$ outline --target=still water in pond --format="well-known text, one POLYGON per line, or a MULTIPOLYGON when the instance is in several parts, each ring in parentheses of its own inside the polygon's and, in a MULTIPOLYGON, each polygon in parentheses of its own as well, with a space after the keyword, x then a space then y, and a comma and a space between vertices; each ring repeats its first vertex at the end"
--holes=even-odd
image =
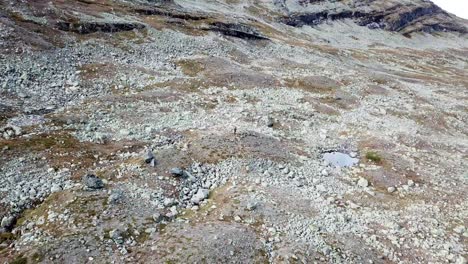
POLYGON ((353 158, 347 154, 339 152, 329 152, 331 153, 326 153, 323 155, 323 159, 329 164, 336 167, 350 167, 356 165, 359 161, 359 159, 355 158, 353 158))

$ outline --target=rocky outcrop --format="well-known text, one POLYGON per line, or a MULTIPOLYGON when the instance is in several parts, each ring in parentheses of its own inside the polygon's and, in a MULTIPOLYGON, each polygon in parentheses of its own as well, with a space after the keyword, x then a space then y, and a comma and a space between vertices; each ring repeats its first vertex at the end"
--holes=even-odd
POLYGON ((258 31, 254 28, 246 24, 236 23, 212 22, 207 30, 218 32, 224 35, 243 39, 252 40, 267 40, 268 38, 264 36, 258 31))
POLYGON ((64 31, 68 31, 80 34, 87 34, 99 32, 110 33, 125 31, 129 31, 137 29, 137 30, 145 28, 145 25, 137 23, 117 22, 112 23, 108 22, 58 22, 57 25, 58 29, 64 31))
POLYGON ((457 19, 430 2, 415 2, 411 5, 394 2, 375 1, 367 5, 358 4, 357 1, 351 2, 346 6, 337 8, 326 8, 325 1, 305 1, 301 0, 297 3, 304 7, 302 11, 290 10, 286 16, 279 20, 288 25, 296 27, 301 27, 305 25, 313 26, 318 25, 326 21, 331 21, 347 19, 353 19, 358 25, 365 26, 371 29, 382 29, 404 33, 409 33, 422 31, 426 32, 439 31, 450 31, 464 33, 468 32, 466 26, 457 19))
POLYGON ((174 9, 148 8, 140 8, 135 10, 136 13, 141 15, 150 16, 162 16, 176 19, 191 20, 202 20, 207 18, 207 15, 191 12, 192 13, 180 11, 174 9))

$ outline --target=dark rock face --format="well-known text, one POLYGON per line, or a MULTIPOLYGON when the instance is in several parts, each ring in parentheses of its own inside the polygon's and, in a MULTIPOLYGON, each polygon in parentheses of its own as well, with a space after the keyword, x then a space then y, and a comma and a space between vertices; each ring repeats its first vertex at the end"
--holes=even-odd
POLYGON ((209 30, 221 33, 221 34, 238 38, 250 40, 267 40, 268 38, 259 33, 257 30, 250 26, 244 24, 236 23, 215 22, 210 24, 209 30))
MULTIPOLYGON (((243 39, 252 40, 262 40, 269 39, 264 36, 257 30, 253 27, 249 25, 241 23, 237 23, 216 21, 208 24, 208 27, 202 29, 204 30, 218 32, 224 35, 243 39)), ((188 12, 181 7, 173 6, 169 7, 142 8, 134 10, 138 14, 148 16, 160 16, 168 18, 177 20, 190 21, 200 21, 205 20, 210 18, 210 14, 199 12, 188 12)))
POLYGON ((175 10, 177 9, 171 9, 165 8, 167 9, 155 8, 141 8, 135 10, 136 13, 141 15, 152 16, 162 16, 177 19, 190 20, 199 21, 197 20, 202 20, 208 18, 208 17, 202 14, 195 13, 191 13, 175 10))
POLYGON ((174 4, 174 1, 172 0, 147 0, 147 2, 154 4, 160 4, 158 5, 165 4, 174 4))
POLYGON ((434 5, 432 5, 428 7, 418 7, 412 10, 398 14, 398 18, 393 23, 389 24, 389 29, 393 31, 398 31, 402 29, 417 19, 423 16, 430 15, 438 14, 439 13, 443 13, 443 10, 438 7, 434 5))
POLYGON ((137 29, 137 30, 145 28, 145 25, 136 23, 115 23, 93 22, 80 22, 76 23, 68 22, 58 22, 57 25, 58 29, 64 31, 68 31, 80 34, 88 34, 98 32, 112 33, 124 31, 129 31, 137 29))
POLYGON ((317 13, 295 14, 290 16, 283 19, 283 22, 288 25, 299 27, 306 25, 311 25, 311 26, 320 24, 327 20, 336 20, 350 18, 360 18, 364 15, 359 12, 354 13, 350 11, 346 11, 338 13, 334 13, 327 11, 322 11, 317 13))
POLYGON ((322 2, 327 0, 298 0, 299 4, 303 5, 307 5, 308 4, 322 2))
POLYGON ((361 5, 351 2, 348 8, 332 9, 327 9, 319 8, 319 12, 307 11, 312 10, 311 6, 323 7, 324 2, 328 1, 299 0, 299 5, 310 8, 304 8, 305 12, 292 12, 279 20, 289 26, 300 27, 307 25, 312 26, 320 24, 326 21, 331 21, 347 19, 353 19, 358 25, 365 26, 371 29, 383 29, 402 33, 442 31, 450 31, 462 33, 468 33, 467 28, 450 15, 437 6, 429 2, 416 2, 411 5, 404 5, 396 2, 390 7, 385 7, 384 1, 374 1, 368 5, 361 5))

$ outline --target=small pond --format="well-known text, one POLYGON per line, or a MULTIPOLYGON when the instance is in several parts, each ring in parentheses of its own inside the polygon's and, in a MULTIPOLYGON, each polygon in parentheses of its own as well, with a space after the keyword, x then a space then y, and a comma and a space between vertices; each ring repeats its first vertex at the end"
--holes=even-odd
POLYGON ((347 154, 339 152, 327 152, 329 153, 324 153, 323 158, 327 163, 335 167, 351 167, 357 164, 358 164, 359 160, 358 158, 354 158, 347 154))

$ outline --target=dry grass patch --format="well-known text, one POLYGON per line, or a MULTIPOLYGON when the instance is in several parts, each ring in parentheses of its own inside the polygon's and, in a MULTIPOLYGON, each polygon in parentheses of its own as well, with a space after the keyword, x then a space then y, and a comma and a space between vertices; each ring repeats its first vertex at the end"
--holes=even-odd
POLYGON ((386 192, 387 188, 393 186, 399 186, 407 183, 408 180, 412 180, 416 182, 422 183, 422 179, 412 169, 408 169, 413 167, 405 158, 402 158, 403 153, 394 153, 395 143, 389 142, 375 138, 368 138, 370 139, 363 140, 359 142, 359 146, 360 152, 365 154, 363 162, 371 166, 375 166, 373 169, 364 171, 362 176, 368 179, 374 187, 383 192, 386 192))
POLYGON ((94 63, 92 64, 86 64, 82 66, 79 68, 80 72, 81 78, 85 80, 90 80, 98 79, 104 77, 113 78, 117 72, 118 68, 116 65, 101 63, 94 63))
POLYGON ((284 82, 287 87, 298 89, 313 93, 321 93, 321 94, 325 93, 327 94, 332 93, 342 86, 341 83, 330 78, 323 76, 303 76, 305 77, 300 77, 292 79, 285 79, 284 82))
POLYGON ((47 220, 48 214, 49 209, 56 209, 60 208, 65 203, 67 203, 73 199, 73 194, 69 192, 65 191, 63 192, 53 193, 46 198, 41 204, 34 208, 28 209, 24 211, 22 215, 17 221, 18 226, 24 225, 28 221, 37 221, 38 218, 43 217, 47 220))
POLYGON ((184 74, 190 76, 190 77, 194 77, 205 70, 206 68, 204 63, 200 61, 195 60, 183 59, 185 60, 180 60, 176 62, 176 65, 179 66, 184 74))
POLYGON ((55 169, 65 168, 69 168, 71 173, 72 179, 79 179, 86 173, 96 167, 96 162, 101 158, 111 162, 116 158, 112 155, 125 147, 127 144, 135 148, 140 148, 143 144, 136 142, 130 142, 126 141, 118 142, 109 142, 105 144, 99 144, 84 142, 80 142, 73 136, 66 132, 59 132, 61 133, 35 135, 31 137, 22 137, 11 140, 0 140, 0 150, 5 146, 9 146, 5 156, 11 158, 26 154, 36 153, 46 158, 47 162, 55 169))
POLYGON ((31 137, 24 137, 8 140, 0 140, 0 149, 7 145, 12 151, 31 151, 40 152, 48 150, 50 151, 67 150, 72 150, 76 149, 79 142, 75 138, 70 135, 66 133, 58 133, 54 134, 43 134, 35 135, 31 137))
POLYGON ((359 93, 362 96, 387 96, 390 94, 389 90, 388 90, 380 85, 370 84, 359 93))
POLYGON ((340 109, 349 110, 356 108, 359 104, 359 101, 357 97, 345 91, 337 90, 334 95, 328 95, 324 97, 319 98, 319 101, 324 104, 340 109))

